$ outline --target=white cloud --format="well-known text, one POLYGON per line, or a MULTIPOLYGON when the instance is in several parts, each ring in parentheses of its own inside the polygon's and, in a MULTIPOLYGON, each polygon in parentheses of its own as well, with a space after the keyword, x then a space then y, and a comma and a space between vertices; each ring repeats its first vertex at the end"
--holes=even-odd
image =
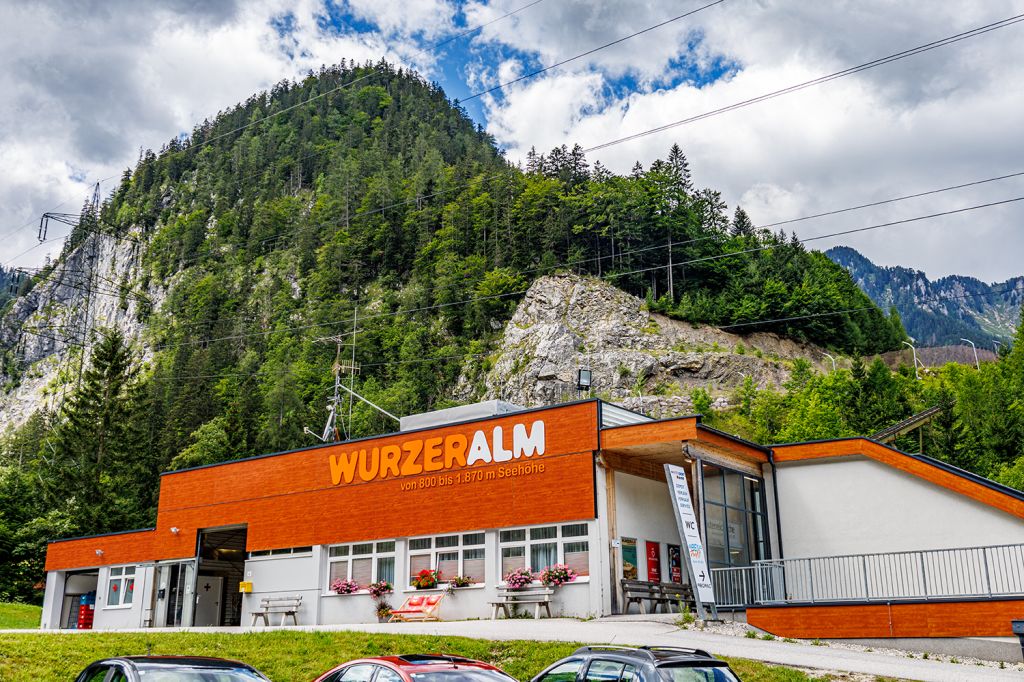
MULTIPOLYGON (((1003 29, 843 79, 590 154, 617 172, 627 172, 637 159, 648 164, 677 142, 684 148, 699 184, 721 189, 731 208, 741 202, 757 223, 765 223, 1021 170, 1024 140, 1018 133, 1024 86, 1022 25, 1003 29)), ((729 2, 701 13, 665 36, 653 34, 618 47, 622 54, 598 55, 511 87, 505 98, 488 99, 489 130, 517 161, 534 144, 542 151, 562 142, 592 146, 736 102, 1016 14, 1024 10, 1020 0, 951 6, 925 2, 784 3, 766 0, 762 2, 729 2), (700 88, 685 83, 669 88, 645 87, 622 98, 608 97, 603 86, 623 73, 654 80, 671 58, 686 58, 685 35, 696 28, 705 36, 692 59, 724 58, 741 65, 737 75, 700 88)), ((920 268, 934 276, 960 272, 993 281, 1022 273, 1024 204, 816 242, 818 248, 847 242, 878 262, 920 268)), ((500 42, 534 54, 545 64, 627 33, 678 11, 649 3, 602 3, 600 11, 587 8, 588 2, 538 4, 529 27, 495 24, 481 40, 500 42), (572 24, 555 19, 576 16, 572 24)), ((806 237, 1023 195, 1024 181, 1017 180, 786 227, 806 237)))

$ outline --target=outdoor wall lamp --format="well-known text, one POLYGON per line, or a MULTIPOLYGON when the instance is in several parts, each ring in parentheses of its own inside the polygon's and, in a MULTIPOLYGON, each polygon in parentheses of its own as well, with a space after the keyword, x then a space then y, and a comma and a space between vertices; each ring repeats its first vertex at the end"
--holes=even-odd
POLYGON ((96 549, 94 553, 98 556, 103 556, 104 552, 102 549, 96 549))
POLYGON ((170 532, 175 535, 178 535, 180 532, 180 528, 176 527, 177 526, 173 526, 170 528, 170 532))

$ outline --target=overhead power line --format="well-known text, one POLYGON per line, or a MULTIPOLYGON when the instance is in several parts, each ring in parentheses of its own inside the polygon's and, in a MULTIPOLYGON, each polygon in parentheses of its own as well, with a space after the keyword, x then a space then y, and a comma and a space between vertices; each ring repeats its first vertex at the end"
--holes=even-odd
POLYGON ((709 8, 722 4, 726 0, 715 0, 715 1, 654 25, 602 45, 558 62, 539 69, 473 94, 461 100, 460 104, 483 96, 556 68, 603 50, 667 25, 675 22, 709 8))
POLYGON ((702 113, 583 149, 586 154, 708 118, 775 98, 861 72, 974 37, 1024 21, 1024 13, 1006 19, 943 38, 838 71, 702 113))
MULTIPOLYGON (((901 225, 1022 201, 1024 196, 919 216, 862 227, 843 230, 798 240, 802 244, 807 242, 901 225)), ((269 336, 274 334, 318 328, 340 327, 348 321, 332 321, 271 329, 258 332, 234 334, 226 336, 160 345, 153 348, 157 351, 186 346, 201 345, 224 340, 238 340, 244 338, 269 336)), ((529 289, 523 289, 511 292, 450 302, 391 312, 368 313, 360 316, 361 320, 398 316, 520 295, 529 289)), ((675 262, 672 267, 678 267, 787 247, 789 244, 771 244, 758 247, 675 262)), ((602 278, 612 279, 647 272, 664 270, 669 266, 661 265, 603 274, 602 278)), ((573 266, 578 263, 570 262, 537 268, 554 270, 573 266)))

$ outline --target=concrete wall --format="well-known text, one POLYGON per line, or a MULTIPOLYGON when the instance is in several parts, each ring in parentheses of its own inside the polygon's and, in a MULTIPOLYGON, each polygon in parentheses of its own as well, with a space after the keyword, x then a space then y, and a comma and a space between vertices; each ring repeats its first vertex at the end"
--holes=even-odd
POLYGON ((786 558, 976 546, 1024 542, 1024 520, 868 458, 858 457, 777 464, 783 544, 786 558))

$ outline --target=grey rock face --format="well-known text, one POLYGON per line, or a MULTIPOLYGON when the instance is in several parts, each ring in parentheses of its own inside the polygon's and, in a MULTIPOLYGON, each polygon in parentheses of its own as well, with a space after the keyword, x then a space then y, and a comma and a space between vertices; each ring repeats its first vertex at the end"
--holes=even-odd
POLYGON ((825 359, 819 349, 770 334, 734 335, 712 327, 700 327, 647 312, 644 302, 600 280, 567 275, 546 277, 536 280, 506 326, 497 357, 489 372, 475 376, 465 371, 455 392, 458 399, 500 399, 527 406, 537 406, 585 397, 576 390, 577 369, 589 367, 593 373, 592 394, 657 417, 693 413, 689 392, 700 386, 713 394, 719 408, 727 405, 728 395, 749 375, 758 387, 779 387, 789 378, 790 364, 794 358, 825 359))
MULTIPOLYGON (((141 348, 144 325, 139 319, 142 306, 160 307, 167 291, 157 283, 144 292, 137 290, 139 245, 132 241, 115 239, 105 235, 94 235, 67 256, 29 292, 18 299, 0 322, 0 347, 12 351, 22 369, 20 380, 14 388, 0 394, 0 431, 20 425, 36 410, 43 407, 54 408, 62 393, 55 381, 62 370, 67 371, 83 360, 87 362, 91 340, 87 335, 88 330, 104 327, 118 328, 141 348)), ((13 377, 5 376, 0 378, 8 383, 13 377)), ((148 359, 149 352, 145 351, 142 360, 148 359)))

